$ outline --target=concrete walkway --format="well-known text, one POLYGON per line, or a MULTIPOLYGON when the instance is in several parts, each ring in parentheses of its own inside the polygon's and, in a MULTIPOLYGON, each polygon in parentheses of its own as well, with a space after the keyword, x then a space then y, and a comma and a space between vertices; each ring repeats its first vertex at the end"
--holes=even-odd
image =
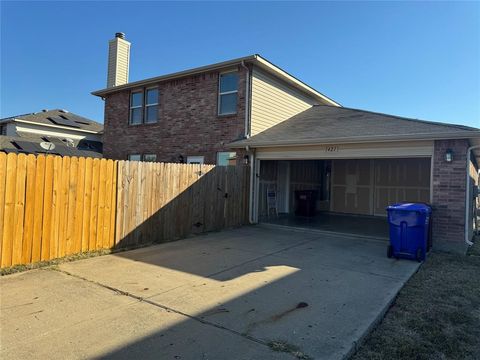
POLYGON ((1 291, 1 358, 16 359, 46 358, 51 359, 78 359, 82 358, 115 359, 293 359, 342 359, 353 351, 356 343, 382 314, 405 282, 419 268, 416 262, 386 259, 386 243, 367 239, 251 226, 197 237, 138 250, 63 264, 57 267, 6 276, 0 279, 1 291))

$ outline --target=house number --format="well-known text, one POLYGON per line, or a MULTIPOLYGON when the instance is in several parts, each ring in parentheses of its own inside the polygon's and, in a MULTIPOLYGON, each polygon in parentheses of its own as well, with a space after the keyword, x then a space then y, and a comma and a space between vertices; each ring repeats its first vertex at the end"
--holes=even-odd
POLYGON ((327 152, 338 152, 338 146, 327 146, 325 150, 327 152))

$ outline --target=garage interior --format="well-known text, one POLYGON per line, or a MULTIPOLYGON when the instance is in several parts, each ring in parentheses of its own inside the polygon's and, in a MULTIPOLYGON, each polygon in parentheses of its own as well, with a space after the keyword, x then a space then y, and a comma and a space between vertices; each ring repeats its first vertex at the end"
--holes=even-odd
POLYGON ((326 231, 355 234, 384 239, 388 239, 388 224, 386 220, 386 207, 397 202, 430 202, 431 159, 427 157, 417 158, 340 159, 310 160, 261 160, 258 193, 258 218, 260 222, 289 226, 314 228, 326 231))

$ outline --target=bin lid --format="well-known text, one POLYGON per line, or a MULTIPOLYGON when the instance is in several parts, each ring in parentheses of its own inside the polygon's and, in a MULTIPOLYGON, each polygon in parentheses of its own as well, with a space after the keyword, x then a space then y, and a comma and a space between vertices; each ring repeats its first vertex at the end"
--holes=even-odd
POLYGON ((414 211, 424 212, 431 213, 431 207, 428 205, 424 203, 397 203, 387 207, 387 211, 392 210, 414 211))

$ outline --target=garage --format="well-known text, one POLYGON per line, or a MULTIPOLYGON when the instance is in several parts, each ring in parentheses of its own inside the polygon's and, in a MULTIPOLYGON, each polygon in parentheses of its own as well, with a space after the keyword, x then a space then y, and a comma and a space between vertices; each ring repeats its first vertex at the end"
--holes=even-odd
POLYGON ((413 158, 342 159, 274 160, 260 160, 258 164, 259 168, 258 197, 258 222, 300 227, 311 227, 329 231, 355 233, 385 238, 388 234, 385 219, 386 213, 385 208, 390 204, 398 202, 430 202, 431 158, 427 157, 413 158), (310 202, 306 210, 304 202, 310 202))
POLYGON ((478 187, 480 150, 480 132, 476 129, 458 125, 419 120, 351 108, 316 105, 262 132, 230 144, 233 149, 244 152, 244 158, 251 167, 249 207, 250 222, 257 222, 305 228, 317 228, 323 231, 346 233, 384 239, 388 239, 388 226, 385 209, 388 205, 399 202, 426 202, 432 205, 432 230, 433 248, 464 253, 470 243, 475 230, 476 210, 479 197, 478 187))

